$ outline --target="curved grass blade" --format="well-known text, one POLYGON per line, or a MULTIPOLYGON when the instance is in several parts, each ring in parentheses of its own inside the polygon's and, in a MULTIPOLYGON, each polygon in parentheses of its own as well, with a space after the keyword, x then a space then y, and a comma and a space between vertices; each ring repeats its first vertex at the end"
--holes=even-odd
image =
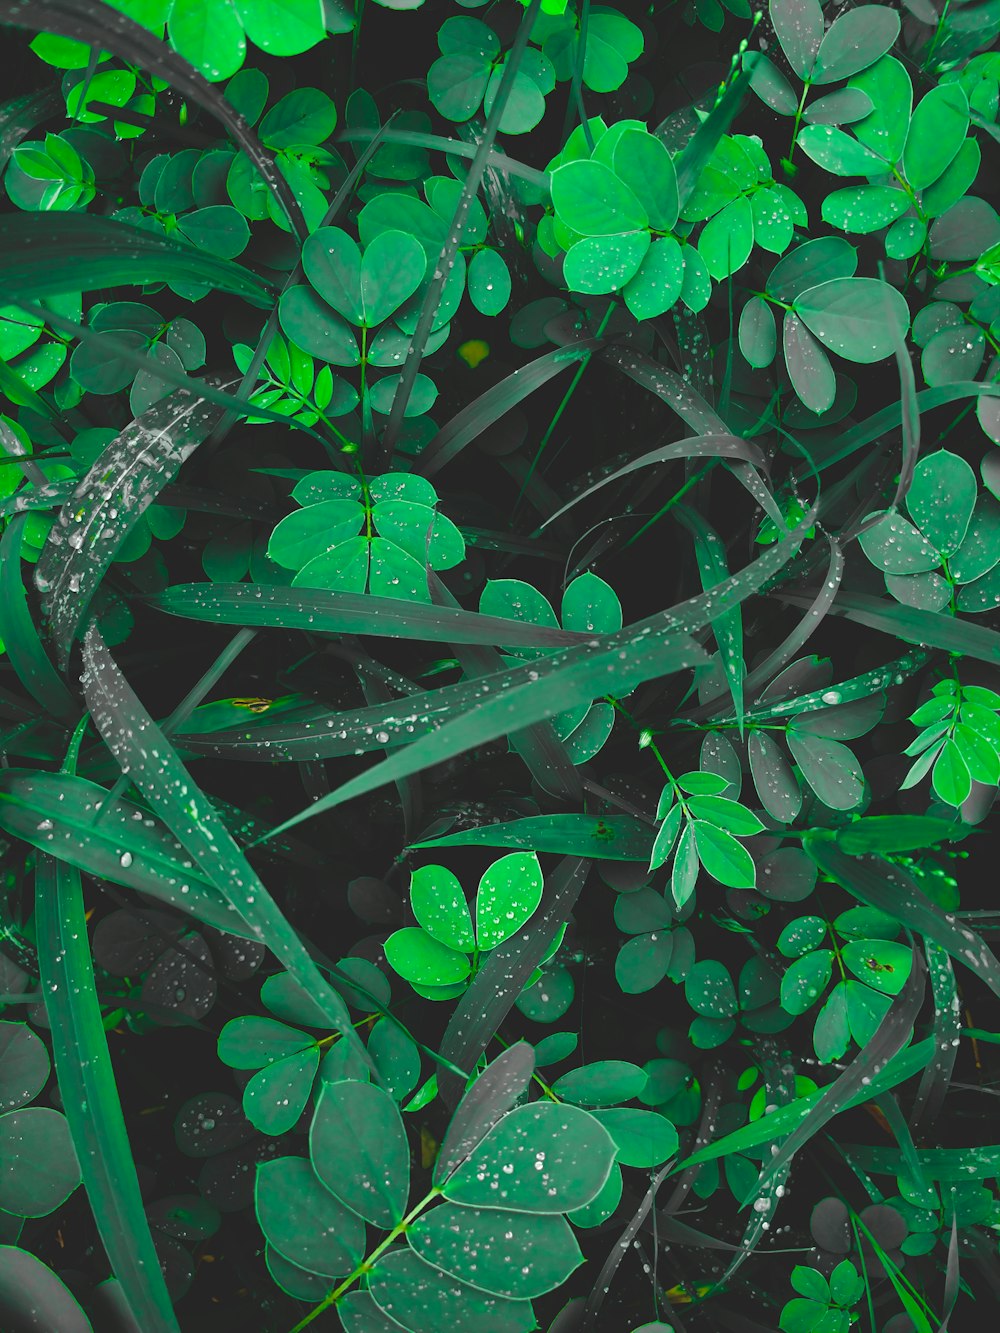
POLYGON ((632 1247, 639 1230, 653 1206, 657 1190, 670 1173, 673 1162, 669 1162, 656 1173, 640 1204, 628 1222, 618 1242, 612 1248, 600 1271, 583 1310, 581 1319, 577 1325, 581 1333, 592 1333, 597 1326, 595 1322, 610 1288, 611 1283, 621 1263, 632 1247))
POLYGON ((520 1041, 511 1046, 485 1068, 465 1094, 452 1117, 434 1165, 434 1184, 439 1185, 454 1173, 470 1155, 494 1125, 514 1104, 527 1087, 534 1070, 534 1049, 528 1042, 520 1041))
POLYGON ((943 948, 930 940, 924 940, 925 952, 934 1001, 933 1035, 935 1043, 934 1056, 925 1069, 915 1094, 910 1114, 910 1128, 916 1135, 923 1123, 934 1124, 948 1093, 957 1056, 961 1032, 961 1010, 951 958, 943 948))
POLYGON ((900 867, 874 855, 851 857, 830 838, 811 834, 803 838, 803 848, 819 868, 860 901, 891 915, 910 930, 932 941, 972 970, 996 995, 1000 996, 1000 962, 979 934, 962 924, 954 914, 942 911, 919 888, 914 880, 900 867))
POLYGON ((245 298, 255 306, 270 307, 275 295, 265 282, 240 264, 212 256, 189 245, 138 227, 93 214, 69 213, 17 213, 0 215, 0 302, 6 305, 40 297, 121 286, 176 281, 202 283, 245 298))
MULTIPOLYGON (((834 614, 842 615, 854 622, 910 643, 941 649, 962 656, 968 656, 993 665, 1000 665, 1000 633, 944 613, 914 608, 866 594, 840 590, 830 611, 834 614)), ((774 595, 793 605, 809 606, 812 599, 808 595, 779 591, 774 595)))
POLYGON ((444 288, 460 246, 471 204, 477 194, 490 158, 492 148, 542 1, 530 0, 504 64, 502 77, 479 144, 470 166, 441 252, 434 269, 434 275, 425 295, 415 331, 409 343, 387 423, 378 447, 375 471, 381 471, 391 458, 444 288))
MULTIPOLYGON (((744 730, 744 682, 745 672, 743 629, 741 609, 738 605, 721 612, 712 618, 711 623, 733 704, 735 716, 741 738, 744 730)), ((711 587, 728 577, 729 571, 725 556, 725 546, 718 534, 697 511, 686 505, 680 504, 675 511, 677 519, 691 534, 695 544, 696 557, 703 588, 711 587)))
POLYGON ((918 403, 913 366, 905 342, 896 324, 892 321, 886 287, 884 295, 887 323, 895 332, 894 351, 900 382, 900 405, 903 447, 900 471, 892 506, 894 510, 901 504, 909 490, 920 453, 921 437, 920 409, 918 403))
MULTIPOLYGON (((530 976, 543 959, 557 932, 569 919, 590 869, 590 861, 578 858, 565 858, 546 879, 541 904, 524 928, 492 950, 455 1007, 441 1042, 440 1054, 454 1066, 471 1071, 506 1017, 530 976)), ((465 1087, 457 1076, 442 1068, 438 1075, 440 1092, 447 1103, 455 1105, 465 1087)))
POLYGON ((694 191, 702 170, 731 124, 750 85, 750 71, 744 68, 733 80, 675 160, 679 202, 682 209, 694 191))
POLYGON ((0 634, 10 663, 21 682, 43 710, 53 717, 72 724, 79 716, 80 706, 70 693, 51 663, 40 640, 28 606, 22 576, 20 551, 23 527, 27 520, 27 514, 19 514, 8 522, 0 539, 0 634))
POLYGON ((70 501, 60 509, 58 521, 50 530, 37 565, 36 578, 61 668, 67 669, 74 640, 91 601, 127 534, 219 418, 219 408, 184 389, 156 402, 129 425, 108 445, 76 488, 70 501))
POLYGON ((36 867, 36 920, 41 978, 62 1105, 81 1167, 83 1181, 102 1243, 135 1321, 149 1333, 180 1333, 150 1233, 111 1062, 95 982, 79 871, 42 853, 36 867))
POLYGON ((44 852, 97 877, 132 888, 168 904, 201 921, 246 938, 256 937, 249 924, 231 911, 213 883, 186 858, 183 847, 170 834, 166 827, 146 810, 125 800, 109 800, 108 790, 85 779, 65 773, 9 768, 0 770, 0 827, 44 852))
POLYGON ((700 435, 683 439, 649 452, 591 485, 564 505, 541 525, 543 529, 549 524, 557 521, 573 507, 603 487, 643 468, 687 458, 725 458, 741 460, 763 465, 764 459, 758 447, 724 431, 718 434, 700 435))
POLYGON ((518 848, 595 859, 648 862, 656 830, 639 819, 628 816, 606 816, 600 818, 584 814, 548 814, 481 826, 458 833, 409 844, 413 848, 456 846, 480 846, 518 848))
POLYGON ((579 363, 592 351, 605 345, 605 339, 590 338, 546 353, 509 375, 464 408, 434 436, 418 458, 415 470, 425 476, 433 476, 465 447, 513 408, 570 366, 579 363))
MULTIPOLYGON (((398 779, 395 784, 399 798, 403 821, 403 835, 408 841, 422 812, 422 796, 419 776, 412 775, 398 779)), ((364 668, 363 663, 355 663, 355 672, 368 706, 385 706, 393 702, 393 697, 384 681, 364 668)), ((329 791, 328 781, 323 795, 329 791)))
POLYGON ((220 89, 204 78, 191 64, 148 31, 119 10, 97 0, 0 0, 0 21, 38 32, 49 32, 76 39, 98 50, 109 50, 128 62, 163 78, 177 90, 215 116, 250 159, 288 218, 293 231, 301 243, 308 233, 301 210, 290 186, 277 168, 272 154, 265 149, 247 121, 225 97, 220 89))
POLYGON ((326 982, 295 930, 287 920, 168 741, 129 686, 107 648, 95 624, 91 623, 83 640, 84 673, 81 679, 86 701, 104 741, 123 769, 226 900, 235 916, 247 920, 256 938, 266 945, 320 1008, 327 1022, 350 1041, 367 1066, 371 1061, 352 1024, 345 1002, 326 982))
MULTIPOLYGON (((451 156, 471 160, 475 158, 478 145, 423 132, 403 129, 393 130, 383 126, 381 133, 385 141, 444 152, 451 156)), ((487 169, 511 176, 518 177, 547 192, 550 178, 548 174, 510 157, 505 153, 492 149, 489 155, 487 169)), ((345 128, 334 136, 334 142, 362 142, 368 144, 379 132, 364 128, 353 129, 345 128)))
POLYGON ((760 1194, 790 1162, 796 1153, 830 1120, 848 1107, 859 1093, 868 1093, 873 1080, 909 1042, 924 999, 926 988, 926 971, 920 953, 912 947, 910 972, 903 987, 895 997, 873 1036, 835 1081, 822 1090, 822 1095, 770 1158, 765 1157, 763 1168, 751 1194, 743 1201, 744 1205, 760 1194))
POLYGON ((175 585, 149 597, 149 603, 162 611, 189 619, 234 625, 305 630, 312 633, 355 634, 436 641, 446 638, 455 643, 561 648, 585 641, 586 634, 483 615, 458 607, 440 606, 372 595, 266 585, 208 583, 175 585))
POLYGON ((841 696, 839 702, 853 702, 897 685, 916 674, 932 655, 929 651, 913 649, 907 653, 882 667, 861 674, 831 687, 827 686, 790 699, 783 699, 773 704, 763 703, 749 710, 747 716, 756 720, 781 717, 831 706, 823 696, 833 690, 841 696))

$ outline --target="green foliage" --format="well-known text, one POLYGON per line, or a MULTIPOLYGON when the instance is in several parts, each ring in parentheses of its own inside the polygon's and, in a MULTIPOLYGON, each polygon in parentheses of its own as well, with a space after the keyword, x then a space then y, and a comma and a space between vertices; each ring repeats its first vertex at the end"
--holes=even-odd
POLYGON ((999 982, 987 839, 1000 776, 1000 217, 993 176, 1000 108, 1000 16, 992 5, 719 0, 620 9, 583 0, 423 5, 421 0, 0 0, 11 78, 0 112, 0 1135, 0 1326, 165 1333, 219 1319, 270 1333, 336 1325, 348 1333, 527 1333, 532 1329, 937 1333, 988 1307, 999 1206, 992 1109, 999 982))

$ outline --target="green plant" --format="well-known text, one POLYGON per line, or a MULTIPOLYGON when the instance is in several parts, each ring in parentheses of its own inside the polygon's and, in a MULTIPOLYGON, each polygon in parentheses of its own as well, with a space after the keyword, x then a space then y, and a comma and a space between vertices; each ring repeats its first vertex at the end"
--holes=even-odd
POLYGON ((938 1333, 989 1308, 1000 1211, 991 1106, 1000 977, 988 849, 1000 776, 1000 197, 1000 13, 993 4, 714 0, 618 7, 581 0, 358 0, 0 0, 13 81, 0 108, 0 1106, 0 1325, 81 1333, 213 1327, 272 1330, 700 1333, 938 1333))

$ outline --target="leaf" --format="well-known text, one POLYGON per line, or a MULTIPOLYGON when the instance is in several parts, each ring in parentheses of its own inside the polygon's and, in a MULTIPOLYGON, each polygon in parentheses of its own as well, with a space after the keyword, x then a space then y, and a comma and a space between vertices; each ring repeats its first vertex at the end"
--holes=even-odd
POLYGON ((731 976, 725 965, 715 959, 707 959, 695 963, 690 970, 685 981, 685 999, 692 1010, 697 1014, 709 1017, 728 1017, 735 1014, 738 1006, 736 993, 731 976))
POLYGON ((580 642, 580 633, 530 622, 477 614, 458 608, 414 604, 370 594, 357 594, 241 583, 178 584, 153 595, 149 601, 159 609, 188 618, 228 624, 310 629, 316 632, 347 634, 358 633, 435 641, 446 638, 459 643, 502 644, 514 647, 558 647, 580 642))
POLYGON ((47 1107, 29 1106, 0 1115, 0 1159, 4 1164, 0 1180, 0 1208, 19 1217, 34 1218, 45 1216, 59 1209, 81 1182, 81 1173, 68 1123, 62 1114, 47 1107))
POLYGON ((885 6, 873 4, 861 6, 839 16, 827 31, 818 50, 812 78, 814 83, 823 84, 832 83, 851 76, 873 64, 892 47, 900 31, 899 14, 885 6))
POLYGON ((550 189, 556 217, 568 227, 586 237, 610 236, 643 228, 648 225, 648 214, 640 201, 629 187, 608 167, 597 161, 578 161, 565 164, 552 171, 550 189))
MULTIPOLYGON (((0 634, 10 663, 19 679, 47 714, 67 722, 72 722, 80 709, 53 667, 43 647, 28 608, 22 576, 21 551, 24 527, 28 520, 27 514, 17 514, 5 524, 0 546, 0 634)), ((7 429, 0 423, 0 436, 7 429)))
POLYGON ((851 972, 868 985, 886 994, 895 995, 901 991, 910 971, 912 952, 910 948, 891 941, 851 940, 843 946, 841 953, 844 962, 851 972))
MULTIPOLYGON (((41 855, 36 870, 36 922, 39 930, 41 981, 52 1039, 61 1102, 99 1235, 134 1319, 154 1333, 179 1329, 158 1262, 145 1213, 107 1043, 96 987, 79 872, 41 855)), ((51 1327, 69 1328, 62 1315, 51 1327)))
POLYGON ((595 1197, 608 1178, 617 1148, 609 1133, 591 1114, 572 1106, 543 1101, 521 1106, 507 1113, 484 1137, 466 1161, 440 1185, 446 1198, 453 1202, 476 1207, 504 1207, 525 1213, 555 1214, 583 1206, 595 1197))
POLYGON ((566 254, 563 269, 563 280, 570 291, 588 294, 604 294, 617 291, 625 286, 635 277, 650 247, 650 233, 644 229, 617 234, 587 237, 575 243, 566 254))
POLYGON ((379 233, 366 247, 361 261, 360 281, 365 324, 370 327, 380 324, 397 310, 417 289, 423 279, 427 263, 423 248, 415 238, 405 232, 390 230, 379 233))
POLYGON ((385 943, 386 958, 392 968, 407 981, 422 986, 447 986, 464 980, 471 970, 469 959, 462 953, 428 934, 425 930, 413 927, 406 927, 392 934, 385 943))
POLYGON ((508 1048, 485 1068, 472 1083, 453 1114, 434 1165, 434 1186, 440 1186, 472 1152, 493 1126, 510 1108, 527 1086, 534 1066, 532 1047, 527 1042, 518 1042, 508 1048))
POLYGON ((914 190, 923 190, 937 181, 956 156, 964 141, 969 127, 969 104, 961 84, 956 82, 937 86, 928 92, 913 111, 902 156, 903 171, 914 190))
POLYGON ((752 888, 756 879, 756 868, 747 850, 728 833, 703 819, 695 819, 690 826, 693 831, 698 857, 706 871, 722 884, 735 888, 752 888))
POLYGON ((833 951, 826 949, 817 949, 798 958, 790 965, 782 978, 780 995, 782 1008, 789 1014, 798 1015, 806 1012, 815 1002, 828 984, 832 973, 833 951))
POLYGON ((909 75, 904 65, 892 55, 884 55, 880 60, 852 76, 849 87, 865 92, 873 104, 873 109, 868 116, 853 125, 853 133, 866 146, 891 163, 897 163, 902 155, 910 123, 913 92, 909 75))
POLYGON ((846 232, 866 234, 882 229, 903 215, 910 206, 909 198, 903 190, 879 185, 869 185, 833 191, 824 198, 821 211, 824 220, 846 232))
POLYGON ((799 131, 797 142, 808 157, 825 170, 840 176, 862 175, 875 176, 889 173, 890 165, 853 137, 837 127, 825 125, 808 125, 799 131))
POLYGON ((819 414, 827 411, 833 404, 836 394, 836 375, 824 349, 801 320, 790 311, 783 318, 782 337, 784 359, 792 387, 800 401, 813 412, 819 414))
MULTIPOLYGON (((868 560, 888 574, 909 575, 938 569, 942 563, 940 553, 924 534, 894 511, 890 510, 860 533, 859 542, 868 560)), ((869 520, 876 515, 868 515, 869 520)))
POLYGON ((824 30, 822 9, 817 0, 769 0, 769 14, 780 46, 794 73, 804 79, 810 75, 823 38, 824 30))
POLYGON ((946 557, 954 554, 964 541, 978 496, 978 484, 972 468, 958 455, 942 448, 922 458, 915 468, 912 483, 906 497, 906 505, 911 517, 926 538, 946 557))
POLYGON ((480 1292, 431 1266, 411 1250, 397 1250, 383 1258, 372 1270, 369 1281, 370 1292, 378 1307, 399 1324, 415 1333, 437 1333, 441 1328, 487 1327, 494 1333, 528 1333, 536 1324, 530 1303, 526 1301, 514 1301, 480 1292))
POLYGON ((783 301, 791 301, 818 282, 850 277, 856 272, 858 258, 856 249, 841 237, 822 237, 801 244, 775 263, 767 280, 767 291, 783 301))
POLYGON ((493 317, 503 312, 510 300, 512 288, 511 274, 506 262, 497 251, 488 247, 478 251, 470 261, 467 277, 467 287, 470 300, 477 311, 486 316, 493 317))
POLYGON ((653 240, 634 275, 629 279, 623 290, 623 297, 628 308, 638 320, 653 318, 672 308, 680 297, 683 286, 685 269, 684 256, 678 241, 672 235, 653 240))
POLYGON ((864 790, 864 780, 860 766, 849 748, 837 741, 803 732, 790 725, 786 733, 786 739, 793 758, 798 765, 805 780, 823 803, 832 809, 847 810, 855 808, 861 801, 864 790))
POLYGON ((748 53, 744 57, 744 68, 750 68, 750 86, 760 99, 779 115, 794 116, 798 100, 789 82, 773 62, 766 56, 759 52, 748 53), (752 65, 748 64, 751 54, 754 58, 752 65))
POLYGON ((0 275, 0 305, 16 305, 20 300, 113 287, 158 282, 196 282, 243 297, 254 306, 269 308, 273 297, 266 284, 246 268, 148 230, 92 214, 46 212, 42 214, 6 213, 0 220, 0 254, 9 256, 0 275))
POLYGON ((848 87, 826 95, 811 103, 804 111, 804 119, 810 124, 830 124, 839 125, 855 122, 868 116, 873 109, 872 99, 867 93, 858 88, 848 87))
POLYGON ((420 926, 430 935, 453 950, 471 953, 476 948, 472 920, 467 901, 458 879, 443 866, 429 865, 412 872, 410 883, 410 906, 420 926))
POLYGON ((642 861, 648 858, 653 836, 650 826, 630 816, 608 816, 600 819, 586 815, 556 814, 527 817, 512 821, 485 825, 458 833, 413 843, 413 847, 477 846, 512 847, 564 855, 585 856, 598 860, 642 861))
POLYGON ((343 1001, 323 978, 304 945, 257 876, 163 734, 125 681, 93 623, 84 639, 84 694, 98 730, 119 764, 195 859, 232 909, 249 923, 256 937, 268 946, 292 975, 321 1006, 332 1029, 342 1032, 359 1049, 360 1044, 343 1001))
POLYGON ((307 1271, 333 1277, 349 1273, 363 1259, 365 1252, 365 1229, 362 1221, 335 1198, 318 1179, 306 1157, 284 1156, 258 1164, 255 1186, 255 1209, 258 1222, 267 1242, 286 1259, 307 1271))
POLYGON ((797 781, 783 753, 775 741, 766 733, 754 730, 748 738, 748 755, 750 768, 757 794, 765 810, 774 818, 785 824, 793 822, 801 809, 802 795, 797 781))
MULTIPOLYGON (((645 209, 650 227, 660 232, 671 232, 677 222, 678 212, 677 179, 673 161, 667 149, 660 139, 641 128, 628 128, 620 135, 614 148, 612 163, 614 175, 630 189, 645 209)), ((574 228, 588 234, 587 228, 574 228)))
POLYGON ((769 304, 762 297, 754 296, 745 303, 740 317, 738 335, 740 349, 747 362, 756 369, 764 369, 771 365, 775 357, 777 342, 775 320, 769 304))
POLYGON ((124 542, 150 504, 219 420, 220 409, 182 389, 150 407, 118 435, 99 456, 60 511, 58 522, 51 528, 36 571, 36 580, 50 624, 60 666, 66 670, 75 638, 93 597, 124 542))
POLYGON ((626 1108, 614 1108, 593 1112, 593 1118, 609 1132, 616 1146, 618 1164, 646 1168, 657 1166, 676 1154, 679 1141, 676 1129, 669 1119, 655 1111, 626 1108))
POLYGON ((905 297, 898 291, 879 279, 846 277, 831 280, 810 288, 798 295, 794 302, 794 310, 821 342, 849 360, 866 364, 880 360, 893 353, 896 340, 905 336, 909 325, 909 311, 905 297))
POLYGON ((0 1245, 0 1307, 9 1323, 10 1333, 46 1333, 57 1328, 62 1333, 92 1333, 92 1325, 74 1296, 53 1271, 28 1251, 11 1245, 0 1245))
POLYGON ((517 1299, 532 1299, 560 1286, 584 1260, 569 1225, 562 1217, 542 1214, 514 1213, 443 1203, 423 1215, 406 1232, 408 1244, 420 1257, 438 1269, 465 1282, 478 1289, 517 1299))
POLYGON ((253 933, 251 927, 232 911, 211 881, 185 857, 182 845, 171 837, 166 826, 144 809, 122 799, 110 800, 107 789, 69 774, 10 768, 0 771, 0 827, 41 850, 102 879, 136 889, 218 928, 249 938, 253 933))
POLYGON ((585 1107, 612 1106, 639 1096, 647 1083, 647 1074, 643 1069, 626 1061, 614 1060, 602 1060, 578 1067, 561 1076, 551 1087, 560 1099, 585 1107))
POLYGON ((310 1159, 317 1176, 338 1200, 359 1216, 388 1231, 404 1216, 409 1189, 409 1150, 399 1110, 390 1096, 372 1084, 356 1081, 324 1083, 316 1103, 309 1139, 310 1159))

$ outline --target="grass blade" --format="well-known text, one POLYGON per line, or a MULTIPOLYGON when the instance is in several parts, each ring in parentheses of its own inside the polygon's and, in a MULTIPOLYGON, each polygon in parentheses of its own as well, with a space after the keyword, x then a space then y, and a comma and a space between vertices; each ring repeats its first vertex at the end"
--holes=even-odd
POLYGON ((232 912, 212 882, 186 859, 183 849, 159 820, 150 817, 148 810, 124 800, 110 800, 106 789, 82 778, 64 773, 9 768, 0 770, 0 828, 44 852, 102 879, 137 890, 188 914, 195 919, 250 939, 256 937, 249 924, 232 912))
MULTIPOLYGON (((859 624, 913 644, 937 648, 961 656, 968 656, 993 665, 1000 665, 1000 633, 944 613, 910 607, 871 595, 840 590, 830 611, 859 624)), ((815 594, 796 594, 782 591, 774 594, 789 604, 809 607, 815 594)))
POLYGON ((312 633, 357 634, 438 642, 443 638, 457 643, 558 648, 582 642, 587 636, 581 633, 493 617, 462 609, 370 595, 266 585, 209 583, 175 585, 149 597, 150 604, 167 613, 196 620, 233 625, 305 630, 312 633))
POLYGON ((245 152, 281 206, 300 242, 309 234, 293 191, 277 168, 273 156, 262 145, 250 125, 221 92, 180 55, 118 9, 97 0, 33 0, 29 5, 22 0, 0 0, 0 22, 21 26, 37 32, 52 32, 81 41, 97 50, 113 51, 119 57, 165 79, 170 85, 214 116, 229 132, 235 142, 245 152))
POLYGON ((149 1230, 109 1052, 96 989, 79 871, 42 853, 36 867, 36 919, 41 977, 60 1094, 98 1232, 133 1316, 145 1333, 180 1333, 149 1230))
POLYGON ((22 576, 20 551, 23 528, 28 516, 19 513, 8 522, 0 539, 0 634, 12 667, 23 685, 46 713, 72 725, 80 714, 80 706, 70 693, 51 663, 40 640, 28 606, 22 576))
POLYGON ((118 435, 99 456, 60 511, 57 523, 50 530, 37 565, 36 580, 50 625, 60 667, 67 669, 74 641, 92 599, 126 536, 219 418, 219 408, 182 389, 153 404, 118 435))
POLYGON ((933 1034, 935 1042, 934 1056, 925 1069, 916 1092, 910 1114, 910 1125, 914 1135, 919 1132, 922 1123, 934 1124, 948 1093, 957 1056, 961 1032, 961 1010, 951 958, 945 950, 932 941, 925 941, 925 952, 934 1000, 933 1034))
POLYGON ((515 848, 595 859, 648 862, 656 830, 632 816, 606 816, 599 818, 584 814, 548 814, 481 826, 458 833, 409 844, 413 848, 435 848, 457 846, 481 846, 515 848))
POLYGON ((320 1008, 331 1027, 349 1040, 366 1064, 370 1063, 342 998, 326 982, 299 937, 244 856, 215 811, 120 672, 93 622, 84 637, 84 694, 99 732, 122 768, 227 901, 234 917, 246 919, 258 940, 265 944, 320 1008))
MULTIPOLYGON (((735 716, 741 737, 744 729, 744 678, 746 673, 742 616, 740 606, 736 605, 718 614, 710 621, 733 703, 735 716)), ((725 546, 718 534, 698 512, 689 506, 681 504, 676 507, 676 518, 692 535, 703 588, 711 587, 725 579, 729 573, 725 552, 725 546)))
MULTIPOLYGON (((546 879, 541 904, 524 928, 492 951, 455 1007, 441 1042, 440 1054, 454 1066, 471 1071, 508 1014, 526 982, 541 961, 560 927, 569 919, 590 869, 590 861, 566 857, 546 879)), ((438 1075, 441 1095, 448 1104, 455 1105, 465 1087, 458 1077, 443 1068, 438 1075)))
POLYGON ((17 97, 5 103, 0 109, 0 171, 5 167, 14 149, 27 134, 59 111, 61 103, 53 87, 45 88, 17 97))
POLYGON ((186 243, 95 214, 17 212, 0 216, 0 302, 14 305, 25 299, 35 301, 40 297, 121 286, 176 281, 202 283, 243 297, 255 306, 270 307, 275 296, 265 282, 240 264, 207 254, 186 243))

